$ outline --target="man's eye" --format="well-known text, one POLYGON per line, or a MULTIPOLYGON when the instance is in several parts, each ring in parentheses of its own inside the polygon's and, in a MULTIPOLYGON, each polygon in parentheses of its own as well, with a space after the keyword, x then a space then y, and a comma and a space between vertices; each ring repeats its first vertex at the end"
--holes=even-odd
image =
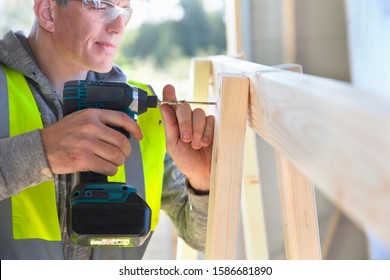
POLYGON ((109 4, 102 2, 97 2, 95 3, 91 1, 90 1, 85 4, 84 5, 88 8, 86 9, 93 10, 104 10, 108 8, 109 8, 109 4))
POLYGON ((101 4, 96 5, 96 10, 104 10, 108 8, 110 8, 108 4, 104 3, 99 3, 101 4))

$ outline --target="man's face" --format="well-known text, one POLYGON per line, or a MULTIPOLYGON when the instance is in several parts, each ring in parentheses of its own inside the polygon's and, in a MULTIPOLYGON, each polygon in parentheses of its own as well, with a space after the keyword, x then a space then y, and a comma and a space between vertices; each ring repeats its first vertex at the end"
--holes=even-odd
MULTIPOLYGON (((76 67, 82 70, 92 70, 98 72, 107 72, 111 70, 114 56, 125 31, 125 23, 122 16, 118 16, 113 22, 106 23, 96 20, 96 11, 89 10, 82 6, 81 1, 71 0, 67 6, 61 7, 57 6, 55 12, 55 30, 53 33, 53 42, 58 52, 63 58, 69 67, 76 67)), ((119 1, 110 1, 121 7, 127 7, 131 4, 129 0, 123 0, 119 1)))

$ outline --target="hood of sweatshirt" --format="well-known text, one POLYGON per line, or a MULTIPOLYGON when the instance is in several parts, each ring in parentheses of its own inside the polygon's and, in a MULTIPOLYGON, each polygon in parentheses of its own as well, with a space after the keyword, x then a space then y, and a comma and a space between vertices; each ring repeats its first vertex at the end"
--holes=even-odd
POLYGON ((22 32, 15 33, 12 31, 8 31, 0 41, 0 63, 5 65, 16 70, 21 73, 25 76, 31 79, 36 81, 45 78, 41 72, 35 60, 32 52, 28 44, 27 39, 22 32))

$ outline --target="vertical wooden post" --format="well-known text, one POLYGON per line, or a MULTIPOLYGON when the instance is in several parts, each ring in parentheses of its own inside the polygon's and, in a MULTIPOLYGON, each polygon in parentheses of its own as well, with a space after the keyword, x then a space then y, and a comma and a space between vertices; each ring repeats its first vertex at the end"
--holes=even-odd
POLYGON ((204 101, 208 100, 209 92, 209 88, 211 76, 211 61, 206 58, 192 58, 190 68, 190 78, 189 82, 190 86, 190 93, 187 100, 193 100, 204 101))
POLYGON ((276 152, 277 173, 279 181, 282 212, 284 231, 284 236, 287 259, 303 259, 308 260, 317 259, 321 259, 321 251, 317 218, 317 214, 315 200, 314 189, 312 185, 304 175, 298 170, 280 153, 276 152))
POLYGON ((244 149, 245 134, 249 92, 249 79, 239 74, 229 75, 224 74, 220 78, 220 87, 216 110, 214 140, 213 147, 212 168, 208 223, 207 228, 207 234, 205 259, 235 259, 237 246, 237 233, 239 225, 240 204, 244 149))
MULTIPOLYGON (((276 166, 279 183, 279 189, 281 202, 285 245, 287 259, 321 259, 321 246, 320 241, 314 188, 310 181, 286 158, 276 150, 276 166)), ((302 66, 294 64, 282 64, 275 67, 280 69, 302 73, 302 66)))
POLYGON ((256 136, 255 132, 249 127, 247 127, 245 142, 245 152, 243 176, 242 197, 242 204, 241 208, 242 212, 243 229, 246 258, 250 260, 265 260, 269 259, 267 240, 263 205, 261 189, 259 169, 257 157, 256 136))
POLYGON ((227 51, 228 55, 233 56, 242 56, 243 52, 241 28, 241 9, 240 0, 226 0, 225 3, 226 25, 227 35, 227 51))
POLYGON ((297 60, 296 32, 295 8, 296 5, 295 0, 282 0, 281 6, 282 12, 282 30, 283 50, 282 54, 284 62, 288 62, 295 63, 297 60))

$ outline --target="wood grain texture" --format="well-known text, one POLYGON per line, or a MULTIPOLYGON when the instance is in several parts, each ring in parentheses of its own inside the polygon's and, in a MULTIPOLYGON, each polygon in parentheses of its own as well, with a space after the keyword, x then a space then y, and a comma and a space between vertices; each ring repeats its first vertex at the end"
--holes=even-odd
POLYGON ((248 128, 246 130, 245 143, 245 149, 243 170, 242 201, 241 207, 245 250, 246 258, 250 260, 265 260, 269 259, 268 245, 267 242, 266 225, 264 215, 263 202, 261 188, 260 172, 257 157, 257 151, 255 133, 252 129, 248 128))
MULTIPOLYGON (((286 256, 287 259, 321 259, 321 248, 317 213, 314 188, 310 181, 280 152, 275 151, 276 167, 279 185, 279 189, 283 220, 284 236, 286 256)), ((303 69, 300 65, 288 64, 273 66, 277 68, 294 72, 301 73, 303 69)))
MULTIPOLYGON (((254 119, 261 118, 266 122, 266 126, 261 128, 266 140, 283 153, 329 198, 357 223, 361 225, 370 224, 377 230, 389 238, 390 229, 387 225, 387 218, 390 211, 388 200, 383 197, 389 194, 390 172, 390 165, 387 159, 390 155, 390 101, 383 97, 359 91, 344 83, 293 73, 267 73, 258 75, 258 103, 263 110, 261 115, 253 115, 254 119)), ((253 109, 252 112, 257 113, 258 109, 253 109)))
POLYGON ((217 98, 217 105, 215 119, 215 127, 212 162, 212 170, 210 190, 209 211, 205 258, 208 259, 236 259, 237 237, 239 223, 241 194, 242 174, 247 110, 248 106, 249 79, 241 75, 225 75, 220 76, 219 96, 217 98))
POLYGON ((280 198, 282 211, 284 232, 284 237, 286 253, 286 258, 296 260, 316 260, 321 259, 321 249, 319 237, 319 233, 315 200, 314 188, 308 179, 298 170, 281 153, 276 152, 277 173, 280 187, 280 198))
POLYGON ((211 57, 214 71, 219 69, 237 73, 242 73, 250 79, 250 94, 248 122, 255 131, 289 160, 325 195, 358 225, 364 228, 369 227, 390 244, 390 227, 388 221, 390 214, 390 131, 390 100, 382 95, 359 90, 346 83, 303 74, 294 73, 226 57, 211 57))

